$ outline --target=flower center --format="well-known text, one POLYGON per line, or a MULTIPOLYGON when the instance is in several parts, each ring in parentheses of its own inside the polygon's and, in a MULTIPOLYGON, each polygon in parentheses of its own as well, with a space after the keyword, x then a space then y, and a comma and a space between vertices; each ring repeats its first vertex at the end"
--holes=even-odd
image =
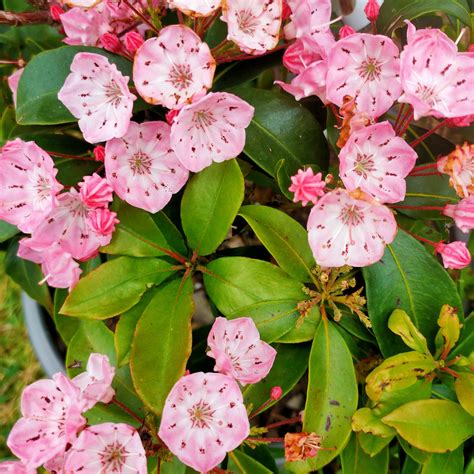
POLYGON ((354 165, 353 171, 360 176, 363 176, 364 179, 367 179, 368 173, 375 171, 376 167, 373 159, 373 155, 367 155, 358 153, 354 165))
POLYGON ((364 215, 361 208, 356 205, 346 205, 341 211, 339 217, 344 225, 352 226, 356 226, 364 222, 364 215))
POLYGON ((102 465, 112 472, 116 471, 120 472, 122 467, 125 463, 127 452, 124 446, 116 442, 107 445, 100 454, 101 458, 102 465))
POLYGON ((47 177, 42 175, 37 175, 33 187, 36 193, 39 202, 41 203, 46 200, 50 200, 52 188, 50 181, 47 177))
POLYGON ((375 80, 379 78, 382 70, 381 63, 374 58, 368 57, 367 60, 363 61, 361 65, 358 69, 359 74, 362 78, 366 80, 371 81, 375 80))
POLYGON ((249 35, 253 35, 256 31, 259 23, 257 19, 249 10, 243 10, 237 13, 237 22, 240 30, 244 33, 249 35))
POLYGON ((198 128, 203 129, 204 129, 212 125, 217 121, 211 111, 203 110, 201 111, 195 112, 193 117, 193 121, 198 128))
POLYGON ((190 416, 192 424, 192 428, 210 428, 210 424, 212 423, 215 410, 212 410, 211 406, 207 403, 202 400, 200 400, 197 404, 193 405, 193 407, 187 410, 190 416))
POLYGON ((422 101, 428 103, 430 106, 434 106, 437 101, 436 98, 436 92, 434 87, 433 86, 429 87, 428 86, 423 84, 419 84, 416 90, 415 94, 419 96, 422 101))
POLYGON ((123 96, 122 91, 118 83, 112 78, 109 83, 104 86, 105 95, 108 102, 112 104, 112 106, 117 107, 121 103, 123 96))
POLYGON ((190 65, 186 64, 174 64, 169 74, 169 80, 178 90, 183 90, 190 86, 193 80, 193 76, 191 70, 190 65))
POLYGON ((152 162, 151 158, 147 155, 140 151, 138 151, 128 160, 132 171, 134 176, 138 174, 139 175, 151 174, 150 173, 152 162))

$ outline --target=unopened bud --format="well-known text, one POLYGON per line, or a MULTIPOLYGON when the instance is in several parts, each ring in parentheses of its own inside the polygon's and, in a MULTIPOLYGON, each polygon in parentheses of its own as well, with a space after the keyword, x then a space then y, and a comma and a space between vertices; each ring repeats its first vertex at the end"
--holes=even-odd
POLYGON ((379 14, 380 8, 380 7, 377 0, 368 0, 368 2, 365 7, 364 11, 369 21, 373 23, 377 20, 379 14))
POLYGON ((271 388, 270 395, 270 399, 275 401, 280 399, 283 393, 283 391, 281 387, 279 386, 275 386, 271 388))
POLYGON ((105 50, 116 53, 120 52, 122 49, 122 45, 117 35, 110 33, 106 33, 102 35, 101 35, 99 40, 101 45, 105 50))
POLYGON ((104 162, 105 158, 105 149, 103 146, 99 145, 95 147, 93 151, 94 155, 96 161, 100 162, 104 162))
POLYGON ((339 38, 342 39, 356 33, 356 30, 350 26, 348 25, 344 25, 346 26, 341 27, 338 34, 339 34, 339 38))
POLYGON ((126 34, 124 38, 125 47, 127 51, 133 54, 143 45, 144 41, 144 40, 140 34, 132 31, 127 33, 126 34))
POLYGON ((290 7, 288 4, 287 0, 283 0, 282 16, 282 20, 289 18, 292 12, 290 7))
POLYGON ((170 126, 173 124, 175 117, 179 114, 179 110, 175 109, 173 109, 166 113, 165 117, 167 122, 170 126))
POLYGON ((60 21, 60 15, 64 14, 65 13, 63 9, 58 5, 52 5, 50 8, 50 12, 51 18, 55 21, 60 21))

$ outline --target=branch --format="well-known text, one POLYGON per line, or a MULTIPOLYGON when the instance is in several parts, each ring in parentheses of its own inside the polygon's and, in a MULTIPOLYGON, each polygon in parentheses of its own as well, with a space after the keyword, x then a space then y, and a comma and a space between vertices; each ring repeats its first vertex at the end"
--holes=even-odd
POLYGON ((5 11, 0 11, 0 24, 5 24, 19 26, 23 25, 40 24, 53 24, 54 22, 50 15, 49 11, 26 12, 22 13, 17 13, 5 11))

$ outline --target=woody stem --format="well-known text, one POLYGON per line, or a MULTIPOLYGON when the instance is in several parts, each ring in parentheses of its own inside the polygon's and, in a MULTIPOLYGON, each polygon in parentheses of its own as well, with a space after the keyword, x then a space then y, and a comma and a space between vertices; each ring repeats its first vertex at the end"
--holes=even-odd
POLYGON ((18 13, 6 11, 0 11, 0 24, 5 24, 18 26, 36 24, 53 24, 55 23, 50 14, 49 11, 41 11, 18 13))
POLYGON ((96 158, 84 156, 86 157, 69 154, 61 153, 53 151, 47 151, 48 154, 52 155, 57 157, 74 159, 86 161, 97 161, 94 159, 96 158))
POLYGON ((427 169, 435 168, 438 165, 435 163, 431 163, 423 165, 415 167, 414 167, 411 173, 416 173, 419 171, 423 171, 427 169))
POLYGON ((417 173, 412 171, 409 175, 409 176, 414 177, 432 176, 434 176, 436 175, 441 176, 443 174, 437 171, 422 173, 417 173))
POLYGON ((445 207, 437 206, 420 206, 400 205, 392 205, 389 207, 396 209, 418 210, 433 211, 443 211, 445 207))
POLYGON ((247 438, 247 441, 262 442, 268 443, 275 442, 283 442, 284 440, 284 438, 258 438, 251 437, 247 438))
POLYGON ((292 418, 288 419, 278 422, 270 424, 264 427, 268 430, 281 426, 297 423, 301 422, 301 416, 299 416, 292 418))
POLYGON ((127 0, 123 0, 124 4, 128 6, 141 20, 145 23, 155 32, 159 34, 159 30, 153 25, 153 23, 148 20, 144 14, 137 9, 127 0))
POLYGON ((398 136, 402 136, 405 132, 410 124, 413 118, 413 108, 410 104, 408 108, 408 109, 401 120, 397 129, 397 134, 398 136))
POLYGON ((422 142, 431 135, 441 128, 446 125, 447 121, 447 119, 445 119, 437 124, 436 126, 429 130, 425 133, 410 143, 410 147, 414 148, 422 142))
POLYGON ((405 109, 406 104, 404 103, 402 103, 399 109, 399 111, 393 126, 394 130, 397 130, 399 126, 402 115, 405 109))
POLYGON ((120 408, 129 415, 142 425, 144 425, 145 421, 137 415, 131 410, 119 401, 118 401, 114 396, 110 402, 114 404, 120 408))

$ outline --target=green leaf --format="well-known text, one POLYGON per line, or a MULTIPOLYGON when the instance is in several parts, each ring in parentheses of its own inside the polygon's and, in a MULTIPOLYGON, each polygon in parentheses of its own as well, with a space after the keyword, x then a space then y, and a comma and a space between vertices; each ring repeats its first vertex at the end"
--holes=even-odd
POLYGON ((157 258, 137 259, 129 257, 119 257, 101 265, 79 281, 67 298, 60 312, 65 315, 89 319, 104 319, 112 317, 126 311, 135 305, 149 286, 159 284, 172 274, 174 270, 168 262, 157 258))
MULTIPOLYGON (((282 397, 286 395, 298 382, 302 378, 306 371, 308 366, 308 358, 310 350, 309 346, 305 344, 291 345, 282 344, 274 346, 277 352, 275 361, 269 374, 261 381, 255 384, 247 385, 243 391, 245 405, 253 404, 254 410, 258 408, 269 399, 271 388, 275 386, 280 386, 283 391, 282 397), (291 366, 291 370, 287 369, 291 366)), ((268 409, 278 401, 273 401, 264 409, 268 409)))
POLYGON ((64 343, 67 345, 80 327, 81 325, 81 320, 60 314, 60 310, 64 303, 68 295, 68 289, 61 289, 57 288, 54 293, 54 304, 53 317, 56 329, 64 343))
MULTIPOLYGON (((173 456, 172 460, 166 460, 162 459, 160 466, 160 474, 186 474, 186 465, 180 462, 177 457, 173 456)), ((149 473, 153 471, 148 470, 149 473)))
POLYGON ((384 438, 392 438, 396 434, 395 430, 381 421, 380 417, 377 416, 373 409, 366 407, 357 410, 352 417, 352 430, 356 432, 362 431, 361 432, 384 438))
POLYGON ((10 244, 7 250, 5 258, 5 271, 29 296, 45 307, 50 314, 52 313, 53 305, 48 285, 38 283, 44 279, 40 266, 32 262, 21 258, 17 256, 18 246, 18 241, 14 240, 10 244))
POLYGON ((181 235, 174 225, 164 213, 160 212, 152 216, 145 211, 129 205, 123 201, 116 199, 111 208, 115 211, 120 222, 116 228, 111 243, 107 246, 101 249, 102 252, 113 255, 124 255, 138 257, 143 257, 162 256, 167 254, 164 250, 172 250, 184 254, 187 252, 185 244, 181 235))
POLYGON ((296 307, 299 301, 305 300, 306 296, 303 292, 303 284, 291 278, 279 268, 267 262, 241 257, 226 257, 212 261, 207 267, 209 271, 204 273, 204 282, 209 297, 223 315, 231 319, 242 316, 248 316, 254 319, 262 338, 268 342, 272 342, 294 328, 299 314, 296 307))
POLYGON ((343 474, 383 474, 388 472, 389 452, 387 446, 378 454, 371 458, 361 447, 357 436, 353 433, 347 445, 341 453, 342 471, 343 474))
POLYGON ((469 27, 471 26, 470 10, 466 0, 446 0, 442 2, 435 0, 385 0, 382 5, 377 20, 377 30, 381 33, 391 36, 394 30, 404 25, 404 20, 412 20, 419 17, 429 15, 436 15, 443 13, 457 19, 469 27))
POLYGON ((464 326, 462 327, 461 336, 459 341, 449 356, 463 355, 468 356, 474 351, 474 313, 464 320, 464 326))
POLYGON ((456 309, 448 305, 444 305, 441 309, 438 320, 438 324, 440 328, 435 339, 437 354, 442 355, 445 359, 446 356, 456 344, 459 339, 462 325, 459 320, 456 309))
POLYGON ((429 351, 425 337, 418 330, 415 326, 406 312, 402 310, 396 309, 391 315, 388 322, 389 329, 394 333, 400 336, 405 344, 413 350, 427 355, 431 355, 429 351))
POLYGON ((0 220, 0 243, 4 242, 17 234, 19 231, 16 226, 14 226, 2 220, 0 220))
POLYGON ((328 160, 328 147, 320 125, 310 112, 290 96, 261 89, 240 87, 231 91, 255 107, 255 116, 246 131, 246 141, 244 153, 266 172, 276 178, 278 164, 284 159, 284 166, 288 175, 293 176, 297 170, 305 165, 316 165, 322 169, 326 168, 328 160))
POLYGON ((358 395, 356 378, 351 354, 344 340, 334 325, 330 322, 323 320, 318 327, 313 343, 309 361, 309 378, 306 404, 304 414, 303 431, 318 433, 322 438, 321 446, 332 450, 322 450, 318 452, 317 456, 306 460, 286 463, 286 469, 295 472, 306 472, 320 469, 327 464, 342 451, 351 433, 351 419, 357 407, 358 395))
POLYGON ((236 474, 272 474, 272 471, 267 468, 251 457, 243 452, 238 450, 236 450, 229 453, 229 461, 227 469, 236 474))
POLYGON ((187 184, 183 197, 181 207, 181 216, 183 229, 188 241, 189 246, 202 255, 207 255, 213 253, 226 237, 241 205, 244 195, 244 179, 236 160, 231 160, 221 163, 215 163, 194 176, 187 184))
POLYGON ((103 49, 80 46, 65 46, 60 48, 42 52, 29 61, 20 80, 18 89, 16 114, 18 123, 24 125, 47 125, 73 122, 77 121, 68 110, 59 100, 57 95, 70 71, 70 65, 75 55, 80 52, 89 52, 106 56, 125 76, 132 77, 132 63, 123 57, 109 53, 103 49))
MULTIPOLYGON (((421 465, 426 461, 431 454, 425 451, 419 450, 421 449, 416 448, 403 439, 402 437, 398 436, 397 438, 404 452, 412 459, 417 463, 421 465)), ((421 466, 420 469, 421 472, 421 466)))
POLYGON ((463 448, 461 446, 453 451, 445 453, 436 453, 430 454, 428 458, 423 465, 422 474, 463 474, 464 462, 463 448))
POLYGON ((363 450, 371 457, 376 455, 382 451, 385 447, 389 445, 393 438, 393 436, 384 438, 370 434, 361 432, 357 434, 359 443, 363 450))
POLYGON ((276 342, 280 343, 291 344, 295 344, 305 342, 312 341, 315 333, 320 321, 321 317, 319 307, 314 306, 304 318, 302 324, 298 325, 287 332, 282 336, 278 338, 276 342))
POLYGON ((401 472, 401 474, 421 474, 421 472, 422 466, 411 458, 412 457, 406 457, 401 472))
POLYGON ((435 258, 428 253, 424 246, 401 230, 392 244, 388 245, 383 258, 380 262, 363 269, 363 273, 366 284, 367 305, 374 332, 382 352, 386 356, 405 351, 405 346, 399 338, 389 331, 387 327, 389 316, 396 309, 402 309, 408 314, 418 330, 425 336, 428 341, 433 341, 438 328, 437 321, 440 309, 444 304, 448 304, 461 310, 462 305, 454 283, 450 277, 435 258))
POLYGON ((474 372, 463 372, 459 371, 459 378, 455 379, 454 385, 457 397, 462 407, 469 413, 474 417, 474 372))
POLYGON ((130 366, 134 385, 139 396, 155 414, 160 415, 167 397, 173 386, 184 373, 187 361, 191 352, 192 342, 191 319, 194 309, 192 297, 193 293, 192 279, 188 278, 183 284, 180 280, 175 280, 159 288, 141 317, 137 325, 132 345, 130 357, 130 366))
POLYGON ((299 281, 306 282, 311 282, 312 278, 311 269, 315 267, 315 261, 311 250, 309 246, 307 233, 305 229, 296 221, 283 212, 276 209, 265 206, 251 205, 253 206, 244 206, 240 209, 239 213, 249 224, 261 242, 269 251, 283 270, 284 270, 291 276, 299 281))
POLYGON ((462 443, 474 434, 474 418, 470 415, 458 404, 452 401, 431 399, 433 400, 421 400, 408 403, 398 408, 383 418, 383 421, 396 429, 399 435, 415 447, 429 452, 440 453, 455 449, 462 443))

